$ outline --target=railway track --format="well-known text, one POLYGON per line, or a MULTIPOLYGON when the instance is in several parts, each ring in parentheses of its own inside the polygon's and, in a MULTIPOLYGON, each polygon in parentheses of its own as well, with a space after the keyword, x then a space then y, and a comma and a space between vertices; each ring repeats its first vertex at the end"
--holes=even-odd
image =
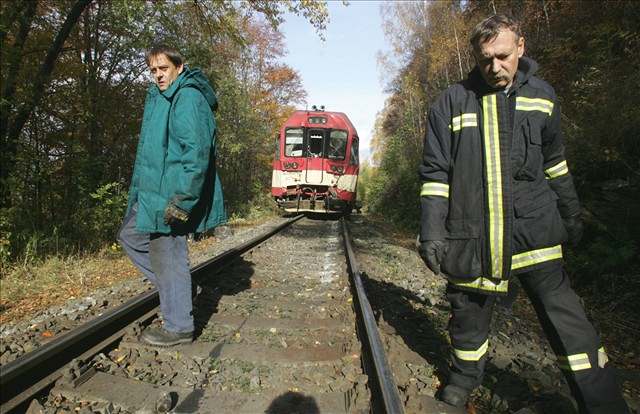
MULTIPOLYGON (((66 409, 89 412, 225 412, 312 413, 405 412, 364 289, 346 222, 303 220, 292 226, 302 215, 284 222, 272 230, 193 268, 192 274, 203 290, 195 300, 196 341, 192 344, 169 348, 151 348, 136 340, 140 330, 150 323, 157 323, 157 292, 148 292, 2 367, 0 383, 2 389, 1 412, 21 412, 33 397, 44 390, 50 390, 47 403, 52 412, 66 409)), ((433 401, 433 412, 455 412, 433 401)))

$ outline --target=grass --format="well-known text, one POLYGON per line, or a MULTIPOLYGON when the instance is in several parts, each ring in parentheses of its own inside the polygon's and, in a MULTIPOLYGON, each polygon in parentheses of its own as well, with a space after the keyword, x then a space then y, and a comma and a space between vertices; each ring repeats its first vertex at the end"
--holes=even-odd
MULTIPOLYGON (((114 285, 126 280, 140 277, 138 271, 115 243, 95 253, 64 255, 54 255, 43 258, 27 255, 11 264, 0 267, 0 324, 4 324, 22 319, 49 307, 61 304, 70 299, 87 295, 98 289, 114 285)), ((229 221, 230 227, 241 227, 254 225, 273 217, 275 213, 267 208, 256 208, 244 217, 232 217, 229 221)), ((208 250, 216 241, 214 237, 210 237, 188 247, 193 254, 208 250)))
POLYGON ((98 254, 82 256, 75 255, 69 256, 53 256, 39 261, 23 262, 4 269, 0 277, 0 324, 14 321, 37 311, 66 301, 73 298, 82 296, 99 288, 110 286, 124 280, 137 277, 138 272, 121 251, 109 248, 101 250, 98 254))

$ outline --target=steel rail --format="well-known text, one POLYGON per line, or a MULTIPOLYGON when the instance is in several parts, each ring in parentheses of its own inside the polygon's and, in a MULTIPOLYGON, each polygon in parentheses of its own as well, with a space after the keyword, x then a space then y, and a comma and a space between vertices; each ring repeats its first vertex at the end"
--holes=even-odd
POLYGON ((389 365, 379 333, 376 321, 362 281, 361 275, 351 243, 351 235, 347 224, 344 218, 342 218, 343 235, 345 250, 347 254, 347 259, 353 283, 356 293, 356 299, 359 305, 360 312, 359 312, 366 335, 367 343, 373 362, 375 369, 375 383, 379 388, 386 413, 391 414, 400 414, 404 413, 404 407, 402 402, 389 365))
MULTIPOLYGON (((84 355, 91 349, 95 351, 91 357, 123 336, 117 332, 123 331, 131 324, 158 306, 158 292, 154 289, 137 296, 121 305, 62 335, 7 364, 0 367, 0 412, 5 413, 14 409, 56 381, 61 375, 60 371, 71 361, 84 355)), ((211 266, 224 266, 303 217, 305 215, 298 215, 279 224, 263 234, 245 242, 193 267, 191 271, 192 277, 197 279, 205 274, 211 266)))

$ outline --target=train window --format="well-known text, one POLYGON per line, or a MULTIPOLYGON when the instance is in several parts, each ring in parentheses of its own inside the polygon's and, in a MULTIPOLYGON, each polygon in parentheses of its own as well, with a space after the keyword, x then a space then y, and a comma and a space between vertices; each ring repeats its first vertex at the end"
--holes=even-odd
POLYGON ((326 124, 327 120, 327 118, 325 117, 309 117, 308 120, 309 124, 326 124))
POLYGON ((292 128, 286 130, 285 135, 285 155, 291 157, 301 157, 303 152, 303 128, 292 128))
POLYGON ((279 160, 280 158, 280 144, 279 135, 276 135, 275 140, 275 160, 279 160))
POLYGON ((346 131, 338 130, 332 130, 330 134, 328 153, 328 158, 332 159, 336 159, 343 160, 346 155, 347 140, 348 134, 346 131))
POLYGON ((350 160, 349 164, 354 165, 358 165, 359 163, 358 156, 359 158, 359 141, 357 137, 354 137, 352 142, 350 156, 350 160))
POLYGON ((309 130, 308 141, 308 152, 307 156, 312 157, 318 157, 322 156, 323 152, 324 136, 324 130, 309 130))

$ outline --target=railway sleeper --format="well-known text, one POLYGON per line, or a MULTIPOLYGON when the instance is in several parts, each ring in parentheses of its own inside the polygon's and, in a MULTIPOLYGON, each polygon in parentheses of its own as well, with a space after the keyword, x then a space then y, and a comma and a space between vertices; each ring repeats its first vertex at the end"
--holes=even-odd
POLYGON ((90 401, 98 403, 107 402, 120 409, 129 412, 211 413, 218 412, 250 413, 263 412, 291 412, 294 408, 297 412, 306 407, 302 412, 357 413, 368 413, 368 407, 357 407, 358 400, 355 395, 363 390, 354 389, 343 392, 332 392, 308 394, 290 389, 270 389, 255 393, 249 393, 233 391, 214 391, 210 389, 169 386, 160 386, 129 378, 124 378, 97 371, 92 377, 76 386, 63 381, 57 383, 51 393, 55 397, 73 401, 90 401), (167 396, 171 398, 167 405, 167 396))

